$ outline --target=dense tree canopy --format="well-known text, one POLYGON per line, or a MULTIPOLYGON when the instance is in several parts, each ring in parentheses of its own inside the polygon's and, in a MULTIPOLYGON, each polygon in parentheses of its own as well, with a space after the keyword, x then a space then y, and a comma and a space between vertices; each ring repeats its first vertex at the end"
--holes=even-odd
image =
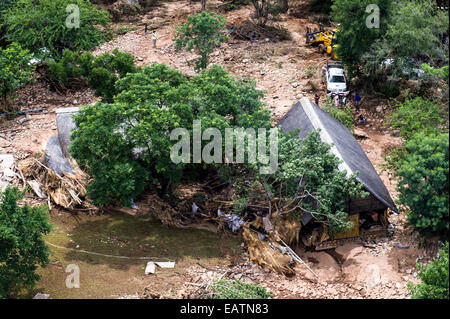
POLYGON ((86 50, 91 49, 106 39, 104 30, 99 29, 104 28, 109 24, 109 16, 107 11, 97 9, 87 0, 19 0, 16 5, 12 6, 4 15, 3 23, 6 39, 11 42, 17 42, 34 53, 40 53, 42 49, 49 50, 54 58, 60 58, 65 48, 75 51, 86 50), (69 28, 66 24, 66 19, 75 22, 76 20, 71 19, 71 14, 76 14, 79 18, 79 27, 69 28), (70 10, 75 4, 79 9, 79 16, 77 11, 70 10))
POLYGON ((177 28, 176 34, 174 38, 177 50, 185 49, 189 51, 195 50, 201 57, 195 60, 195 69, 198 70, 205 69, 209 62, 209 54, 223 42, 226 40, 226 36, 220 32, 225 26, 225 18, 209 12, 203 11, 201 13, 192 16, 188 16, 186 23, 177 28))
POLYGON ((51 227, 48 221, 48 209, 44 206, 37 206, 31 207, 27 205, 19 206, 17 201, 23 198, 23 194, 16 188, 9 186, 1 196, 0 203, 0 298, 5 298, 23 286, 33 286, 34 282, 40 278, 36 271, 39 267, 45 267, 49 262, 49 251, 42 237, 50 232, 51 227))
POLYGON ((340 23, 337 39, 339 46, 337 49, 337 54, 345 65, 346 65, 351 76, 353 76, 361 72, 360 65, 363 54, 366 53, 375 40, 380 39, 387 30, 387 26, 390 9, 392 4, 392 0, 335 0, 332 6, 332 15, 337 22, 340 23), (369 28, 366 23, 367 18, 371 21, 369 15, 375 13, 373 10, 366 11, 369 5, 377 5, 379 9, 379 28, 369 28))
POLYGON ((399 202, 407 206, 411 210, 408 214, 408 220, 419 232, 427 234, 437 234, 448 237, 449 225, 449 139, 448 134, 432 135, 427 135, 423 133, 418 133, 405 146, 408 153, 406 157, 400 161, 399 165, 398 174, 400 178, 398 185, 399 194, 399 202))

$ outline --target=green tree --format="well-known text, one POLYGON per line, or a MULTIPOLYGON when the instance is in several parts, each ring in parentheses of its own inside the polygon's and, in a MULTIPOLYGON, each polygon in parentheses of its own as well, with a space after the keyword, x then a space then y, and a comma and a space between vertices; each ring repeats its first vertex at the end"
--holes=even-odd
POLYGON ((334 107, 334 103, 332 99, 328 98, 323 105, 322 109, 328 113, 334 118, 340 122, 348 128, 353 131, 354 127, 354 121, 351 107, 347 106, 343 108, 338 108, 334 107))
POLYGON ((204 11, 196 15, 188 16, 186 23, 179 27, 177 29, 174 39, 176 42, 176 50, 178 51, 182 49, 189 51, 195 50, 201 57, 195 60, 195 69, 198 71, 206 68, 209 62, 209 55, 215 48, 220 46, 227 38, 224 34, 221 33, 225 25, 225 18, 209 12, 204 11))
POLYGON ((35 282, 40 278, 36 271, 39 267, 46 267, 49 262, 49 250, 42 237, 51 231, 51 227, 48 221, 48 210, 46 206, 32 207, 25 205, 20 207, 17 203, 18 200, 22 199, 23 195, 16 187, 7 187, 1 197, 0 212, 0 298, 5 298, 9 296, 20 288, 33 286, 35 282))
POLYGON ((313 131, 302 141, 294 134, 280 134, 278 144, 278 169, 272 174, 260 174, 260 164, 251 165, 247 164, 237 167, 238 172, 231 174, 235 176, 235 205, 235 213, 240 214, 246 211, 251 211, 255 204, 261 212, 261 203, 267 203, 265 210, 271 217, 272 212, 278 212, 272 221, 274 225, 282 215, 295 213, 301 211, 311 213, 315 219, 326 223, 330 235, 350 229, 353 225, 347 221, 346 204, 346 198, 362 198, 368 195, 363 189, 361 184, 356 179, 357 173, 347 177, 346 171, 340 171, 338 167, 340 160, 330 152, 331 146, 321 141, 319 131, 313 131))
POLYGON ((23 87, 33 79, 32 73, 35 68, 29 64, 31 56, 27 50, 23 50, 19 44, 14 43, 4 49, 0 47, 0 110, 8 111, 12 110, 11 104, 11 100, 14 96, 14 92, 18 89, 23 87))
POLYGON ((361 67, 361 62, 363 55, 367 52, 374 41, 382 37, 385 32, 386 32, 389 12, 392 0, 335 0, 332 6, 332 15, 337 22, 340 23, 337 38, 339 45, 336 52, 349 71, 349 75, 352 77, 362 72, 361 67), (380 24, 379 28, 369 28, 366 24, 367 19, 372 12, 365 12, 369 5, 377 5, 379 9, 380 24))
POLYGON ((130 198, 136 198, 145 188, 147 183, 155 185, 161 197, 170 190, 172 185, 179 182, 188 163, 173 163, 170 156, 171 150, 176 141, 170 141, 170 132, 176 128, 193 129, 193 120, 202 120, 202 128, 213 127, 219 128, 223 133, 226 127, 270 127, 269 113, 260 100, 262 94, 255 87, 254 82, 246 82, 232 78, 220 67, 214 66, 201 72, 198 76, 188 79, 179 72, 161 64, 154 64, 135 73, 130 73, 117 83, 118 93, 111 104, 97 103, 96 105, 84 107, 76 118, 77 129, 73 134, 72 154, 81 166, 87 168, 94 178, 94 182, 89 186, 89 194, 97 204, 102 205, 119 200, 124 204, 130 204, 130 198), (128 168, 129 174, 123 174, 128 168))
POLYGON ((83 82, 93 89, 94 89, 97 96, 102 96, 104 101, 111 102, 117 91, 116 83, 119 79, 124 77, 129 73, 133 73, 137 71, 134 61, 133 55, 119 51, 115 48, 111 53, 107 52, 99 56, 95 57, 89 52, 85 52, 81 54, 67 50, 64 51, 62 58, 58 61, 52 61, 48 63, 48 76, 51 80, 55 81, 65 88, 70 88, 75 83, 83 82))
POLYGON ((12 42, 17 42, 34 53, 39 53, 44 48, 50 51, 54 58, 59 59, 65 49, 69 49, 73 51, 89 50, 107 39, 105 30, 110 22, 108 12, 94 7, 89 0, 19 0, 16 5, 8 10, 5 14, 5 18, 3 22, 6 29, 6 38, 12 42), (66 23, 71 11, 65 12, 69 5, 76 5, 79 9, 79 28, 67 28, 66 23))
POLYGON ((434 259, 431 263, 427 265, 420 264, 416 265, 419 270, 419 278, 421 279, 421 283, 415 285, 410 282, 408 283, 408 287, 413 299, 449 299, 449 245, 447 241, 444 248, 439 251, 439 257, 434 259))
POLYGON ((424 234, 436 234, 444 236, 448 236, 449 226, 449 152, 449 138, 448 134, 433 135, 427 135, 423 133, 418 133, 410 139, 405 146, 407 153, 399 162, 399 168, 397 173, 400 178, 398 183, 399 199, 399 203, 408 207, 410 211, 408 214, 408 222, 413 225, 416 230, 424 234))
POLYGON ((373 44, 365 58, 366 69, 373 73, 376 71, 380 71, 394 78, 414 78, 418 76, 417 69, 420 69, 421 63, 426 61, 428 62, 432 61, 433 65, 442 66, 448 64, 448 45, 441 40, 448 31, 449 25, 448 13, 437 9, 435 1, 426 0, 424 1, 397 1, 396 5, 392 7, 389 22, 385 34, 373 44), (384 63, 390 61, 387 65, 384 63))

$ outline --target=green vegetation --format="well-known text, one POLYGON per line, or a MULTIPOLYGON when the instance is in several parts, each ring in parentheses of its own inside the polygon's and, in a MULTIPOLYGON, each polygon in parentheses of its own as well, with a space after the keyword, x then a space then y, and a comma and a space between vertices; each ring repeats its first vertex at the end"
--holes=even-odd
POLYGON ((195 69, 198 71, 206 68, 209 62, 209 54, 228 38, 223 34, 221 32, 225 26, 226 18, 204 11, 196 15, 188 16, 187 22, 178 28, 174 40, 176 43, 176 50, 184 49, 187 51, 195 50, 201 57, 195 60, 195 69))
POLYGON ((260 164, 254 165, 240 165, 234 172, 226 175, 235 177, 235 213, 250 211, 253 205, 257 206, 261 203, 268 202, 267 212, 277 211, 278 215, 289 214, 299 209, 311 213, 316 219, 325 223, 330 234, 350 229, 353 225, 347 221, 346 206, 346 198, 363 198, 368 195, 362 188, 361 184, 356 180, 357 174, 347 177, 345 172, 340 171, 338 167, 340 160, 330 152, 331 146, 321 141, 319 132, 313 131, 301 142, 303 146, 299 147, 300 141, 295 134, 284 135, 280 133, 278 147, 278 169, 273 174, 260 174, 260 164))
POLYGON ((98 205, 104 205, 118 198, 123 204, 129 204, 131 198, 136 198, 144 189, 145 182, 159 186, 159 195, 164 196, 173 184, 179 183, 187 166, 184 162, 175 164, 170 158, 170 152, 176 141, 172 141, 168 134, 175 128, 193 129, 193 120, 201 120, 203 128, 216 127, 221 131, 223 136, 225 127, 270 127, 269 111, 264 107, 260 100, 262 93, 255 89, 255 82, 246 82, 232 78, 220 67, 214 66, 189 80, 179 72, 160 64, 154 64, 127 75, 117 83, 118 92, 112 104, 99 103, 84 108, 76 118, 78 129, 73 134, 74 142, 72 148, 72 153, 79 163, 91 173, 95 180, 89 187, 89 193, 98 205))
POLYGON ((398 185, 399 197, 399 203, 406 205, 411 210, 408 214, 408 222, 413 225, 415 229, 424 234, 437 234, 448 238, 449 230, 449 156, 449 138, 448 134, 433 135, 427 135, 423 133, 418 133, 406 143, 405 147, 407 154, 402 158, 398 164, 399 168, 397 172, 400 178, 398 185))
POLYGON ((48 62, 48 75, 50 79, 55 81, 65 88, 69 88, 73 87, 75 83, 81 82, 86 83, 94 90, 97 96, 102 96, 105 101, 112 101, 112 98, 117 94, 116 82, 128 74, 136 72, 136 68, 134 62, 134 57, 128 53, 120 52, 116 49, 109 53, 105 53, 99 56, 95 57, 89 52, 79 54, 68 50, 64 51, 62 58, 57 62, 48 62))
POLYGON ((439 106, 431 101, 421 97, 417 97, 413 99, 408 98, 402 103, 398 104, 395 112, 388 117, 388 125, 393 128, 399 128, 401 136, 408 140, 419 131, 426 134, 434 134, 439 133, 445 123, 445 119, 439 106))
POLYGON ((344 125, 348 128, 353 131, 354 127, 354 121, 351 107, 347 106, 343 108, 338 108, 334 107, 334 103, 332 99, 333 98, 328 98, 323 104, 322 109, 344 125))
POLYGON ((421 76, 417 71, 421 65, 421 61, 426 61, 434 66, 442 66, 448 64, 448 46, 442 42, 443 36, 448 32, 449 24, 448 12, 438 10, 435 1, 397 1, 392 7, 387 25, 385 30, 385 34, 374 43, 366 55, 365 68, 373 73, 374 70, 381 72, 385 77, 398 78, 416 78, 421 76), (390 59, 390 63, 386 66, 387 59, 390 59))
POLYGON ((4 193, 1 194, 0 213, 0 298, 4 298, 9 297, 24 287, 32 287, 40 277, 36 272, 39 266, 46 267, 49 262, 49 250, 46 246, 42 236, 50 233, 51 227, 48 221, 48 208, 45 206, 39 206, 31 207, 27 205, 19 206, 17 202, 22 199, 23 195, 16 187, 7 187, 4 193))
POLYGON ((32 290, 22 290, 20 297, 31 298, 38 292, 49 293, 53 299, 82 298, 80 299, 115 298, 119 296, 140 294, 144 292, 145 287, 150 287, 155 292, 175 296, 182 287, 187 269, 197 262, 208 267, 226 267, 230 260, 223 257, 228 255, 231 259, 238 258, 241 254, 240 241, 237 237, 196 229, 179 229, 162 225, 161 222, 147 214, 136 216, 109 210, 104 214, 93 216, 82 213, 76 214, 63 211, 58 211, 51 216, 52 230, 45 238, 47 242, 64 248, 59 248, 49 245, 51 253, 49 266, 38 270, 41 279, 32 290), (144 273, 146 264, 150 259, 138 259, 144 257, 152 257, 156 260, 168 260, 177 262, 174 269, 157 270, 157 276, 148 276, 144 273), (67 289, 64 283, 68 275, 65 271, 69 264, 77 264, 81 270, 80 289, 67 289), (79 249, 102 254, 131 257, 129 259, 109 257, 84 253, 79 249))
POLYGON ((28 51, 23 49, 19 44, 14 43, 4 49, 0 48, 0 111, 10 111, 14 108, 11 107, 13 97, 16 90, 23 87, 33 79, 32 73, 34 69, 34 66, 30 65, 31 56, 28 51))
POLYGON ((212 285, 211 290, 214 294, 213 298, 216 299, 267 299, 272 297, 272 294, 262 287, 255 284, 251 284, 243 282, 239 280, 227 280, 223 279, 217 281, 212 285))
POLYGON ((431 263, 425 266, 421 264, 417 265, 419 272, 419 277, 422 282, 416 285, 409 282, 408 287, 413 299, 449 299, 449 244, 447 242, 442 250, 439 251, 439 258, 434 259, 431 263))
POLYGON ((76 52, 83 50, 89 50, 106 40, 107 36, 105 31, 110 21, 109 16, 107 11, 96 9, 88 0, 19 0, 16 5, 12 6, 4 13, 4 17, 1 22, 5 30, 5 36, 8 41, 20 43, 25 48, 36 54, 40 54, 42 49, 49 50, 52 57, 58 60, 62 55, 64 50, 69 49, 76 52), (76 11, 66 10, 69 5, 76 5, 79 9, 79 28, 67 28, 66 23, 67 18, 72 23, 76 23, 76 20, 71 19, 70 13, 76 14, 76 11))
POLYGON ((350 76, 352 77, 361 73, 361 63, 363 55, 367 52, 374 41, 380 38, 386 31, 390 7, 392 0, 363 0, 359 1, 347 0, 335 0, 332 6, 332 15, 337 22, 340 23, 337 38, 339 45, 336 51, 337 54, 346 66, 350 76), (376 4, 380 10, 380 28, 368 28, 366 25, 366 19, 369 15, 366 11, 367 5, 376 4))
POLYGON ((351 76, 363 76, 370 79, 378 79, 378 83, 389 80, 391 87, 393 81, 399 78, 412 79, 420 78, 420 67, 423 62, 429 63, 433 67, 439 68, 448 65, 448 45, 444 43, 443 39, 449 28, 449 22, 448 13, 437 8, 435 1, 427 0, 423 1, 363 0, 359 1, 347 0, 335 0, 332 6, 332 15, 336 21, 340 23, 338 37, 339 46, 337 50, 337 54, 346 66, 351 76), (367 28, 366 21, 373 12, 366 12, 366 7, 372 3, 379 7, 380 28, 367 28))

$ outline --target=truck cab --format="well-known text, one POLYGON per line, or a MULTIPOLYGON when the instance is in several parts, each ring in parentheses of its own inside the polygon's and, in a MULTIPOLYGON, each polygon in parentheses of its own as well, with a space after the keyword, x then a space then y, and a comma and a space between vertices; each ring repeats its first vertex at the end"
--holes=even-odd
POLYGON ((348 95, 349 91, 348 92, 347 85, 345 71, 343 66, 339 64, 328 64, 327 67, 327 71, 326 75, 327 81, 327 95, 332 95, 339 94, 348 95))

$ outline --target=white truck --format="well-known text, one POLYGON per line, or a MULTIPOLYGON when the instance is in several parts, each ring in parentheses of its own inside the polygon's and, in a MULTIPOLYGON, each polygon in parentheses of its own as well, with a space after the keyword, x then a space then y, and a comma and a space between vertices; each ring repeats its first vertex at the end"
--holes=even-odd
POLYGON ((327 70, 326 74, 327 84, 327 96, 332 96, 337 94, 341 96, 348 96, 349 92, 346 81, 345 71, 343 66, 339 64, 327 64, 327 70))

